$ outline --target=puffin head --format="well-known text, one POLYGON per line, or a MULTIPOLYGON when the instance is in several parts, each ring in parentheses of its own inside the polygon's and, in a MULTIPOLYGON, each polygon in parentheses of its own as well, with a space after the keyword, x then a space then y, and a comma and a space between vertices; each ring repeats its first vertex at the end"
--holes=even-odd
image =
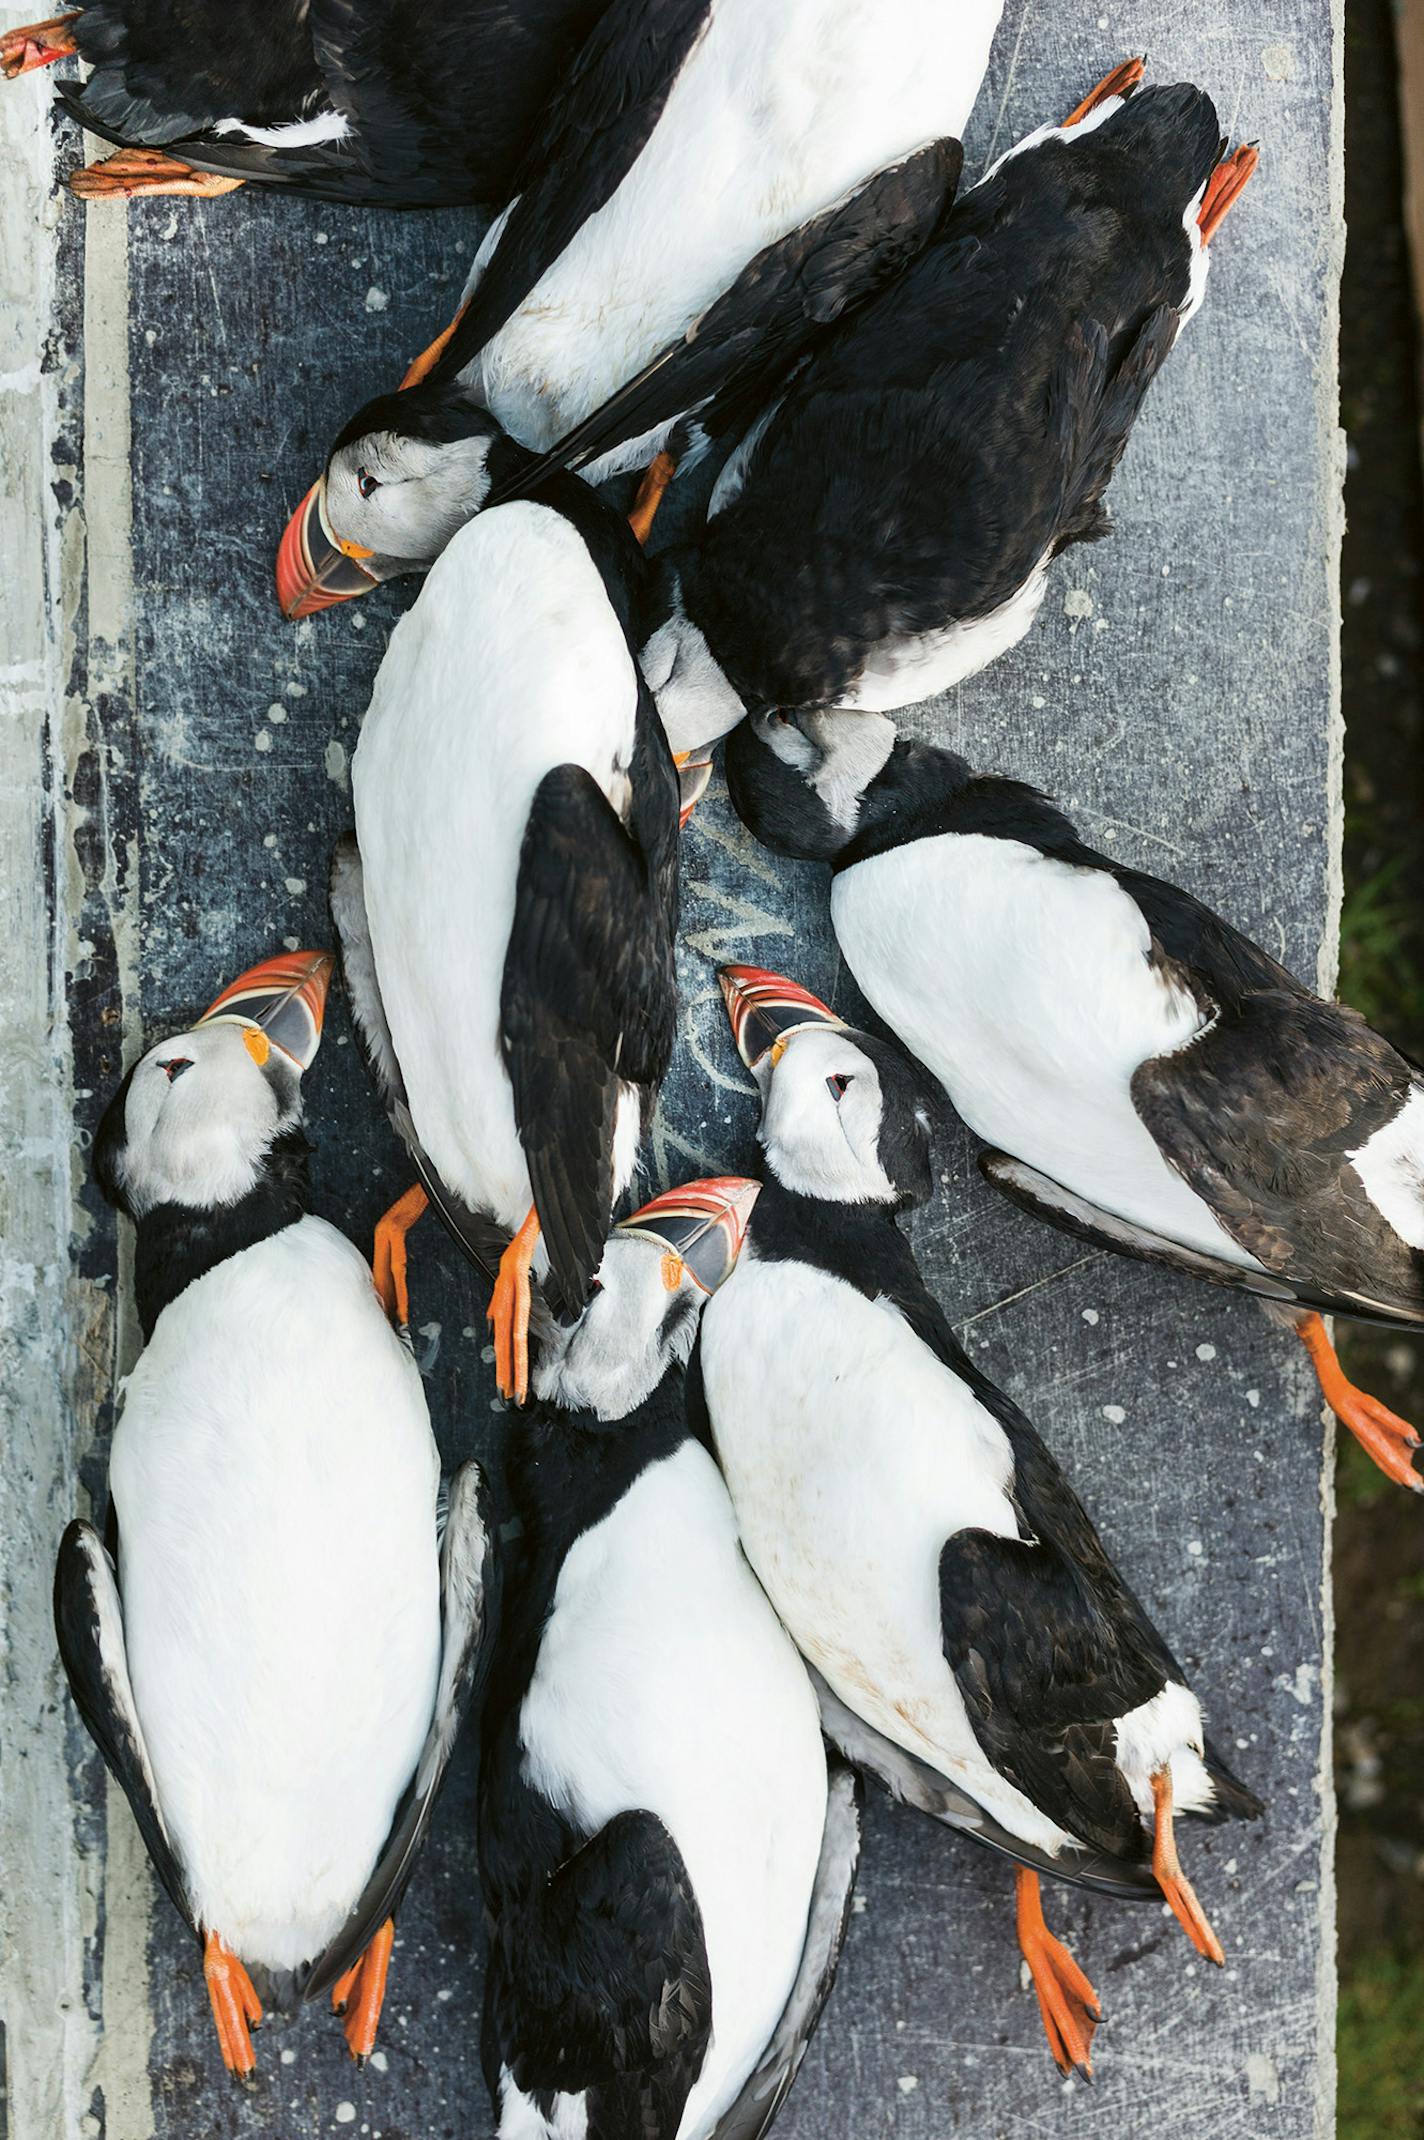
POLYGON ((105 1196, 136 1221, 164 1204, 205 1211, 238 1204, 261 1184, 279 1140, 299 1130, 302 1113, 300 1078, 317 1053, 333 960, 329 954, 298 950, 255 965, 223 991, 193 1027, 152 1047, 130 1070, 102 1118, 94 1145, 94 1173, 105 1196))
POLYGON ((723 966, 718 974, 739 1054, 757 1082, 763 1102, 759 1136, 771 1171, 785 1188, 821 1201, 900 1208, 925 1203, 932 1192, 930 1103, 928 1093, 914 1066, 893 1046, 848 1026, 808 991, 783 976, 750 966, 723 966))
POLYGON ((888 761, 897 739, 893 722, 884 714, 832 711, 756 714, 731 734, 724 759, 730 797, 739 816, 758 839, 778 852, 803 860, 832 860, 856 833, 866 792, 888 761))
POLYGON ((655 1197, 612 1230, 589 1303, 574 1324, 554 1326, 544 1333, 533 1381, 536 1395, 567 1410, 590 1410, 605 1421, 624 1418, 651 1395, 671 1369, 684 1366, 692 1350, 702 1306, 735 1267, 760 1185, 748 1179, 725 1177, 695 1181, 655 1197))
POLYGON ((277 597, 285 617, 296 620, 362 593, 392 577, 428 569, 455 533, 534 461, 472 397, 458 386, 431 382, 386 394, 367 403, 336 438, 322 475, 294 512, 280 543, 276 568, 277 597))

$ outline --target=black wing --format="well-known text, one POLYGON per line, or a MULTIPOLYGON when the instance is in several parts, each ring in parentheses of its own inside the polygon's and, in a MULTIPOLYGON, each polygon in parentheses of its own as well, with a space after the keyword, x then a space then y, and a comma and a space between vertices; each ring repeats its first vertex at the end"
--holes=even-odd
POLYGON ((548 1862, 513 1895, 486 1879, 492 1919, 485 2013, 485 2065, 493 2089, 503 2068, 524 2093, 590 2092, 588 2128, 591 2135, 638 2134, 645 2140, 672 2140, 705 2056, 711 2032, 712 1992, 700 1912, 685 1863, 664 1824, 644 1810, 621 1813, 580 1847, 572 1847, 562 1822, 544 1807, 538 1841, 548 1862))
POLYGON ((862 1837, 863 1793, 855 1771, 833 1761, 830 1772, 826 1820, 808 1916, 807 1933, 799 1968, 783 2014, 762 2056, 734 2103, 718 2122, 711 2140, 763 2140, 789 2093, 833 1987, 850 1916, 862 1837))
POLYGON ((1312 997, 1293 986, 1251 992, 1219 1008, 1215 1020, 1189 1048, 1142 1065, 1131 1080, 1134 1105, 1165 1158, 1209 1206, 1229 1234, 1306 1304, 1424 1323, 1424 1258, 1400 1236, 1368 1195, 1348 1156, 1397 1116, 1420 1085, 1403 1059, 1353 1011, 1312 997))
POLYGON ((92 1525, 76 1519, 67 1526, 58 1551, 54 1585, 54 1612, 58 1646, 77 1708, 113 1776, 125 1793, 155 1869, 174 1906, 195 1934, 197 1929, 183 1876, 167 1834, 128 1673, 122 1606, 111 1560, 92 1525))
POLYGON ((435 1707, 418 1763, 374 1872, 343 1931, 301 1980, 301 1995, 308 2000, 320 1997, 356 1961, 380 1926, 396 1912, 411 1878, 459 1730, 487 1675, 498 1614, 497 1545, 480 1468, 470 1461, 451 1480, 441 1556, 442 1652, 435 1707))
POLYGON ((633 766, 634 817, 627 830, 590 774, 571 764, 552 769, 537 789, 524 836, 502 991, 502 1045, 540 1226, 549 1253, 551 1298, 568 1310, 581 1307, 603 1252, 612 1201, 612 1132, 620 1082, 654 1093, 667 1069, 674 1041, 676 989, 672 942, 676 911, 677 780, 654 714, 639 706, 647 767, 633 766))
POLYGON ((898 274, 926 243, 953 200, 962 165, 962 145, 947 138, 878 173, 820 216, 763 249, 689 329, 498 496, 528 495, 559 468, 584 466, 626 439, 637 438, 717 398, 705 418, 708 434, 723 435, 750 418, 819 333, 898 274))
POLYGON ((95 70, 84 85, 64 84, 59 92, 66 106, 96 132, 120 142, 166 146, 233 116, 264 126, 279 126, 307 115, 321 104, 322 86, 303 7, 287 0, 149 0, 87 0, 76 21, 74 33, 81 56, 95 70))
POLYGON ((518 198, 468 305, 430 377, 435 383, 453 381, 520 305, 586 220, 609 200, 650 139, 687 56, 708 17, 711 0, 612 0, 566 77, 512 184, 518 198))
POLYGON ((375 968, 364 899, 362 863, 354 832, 347 832, 334 846, 329 873, 329 900, 344 981, 360 1046, 370 1075, 435 1212, 458 1246, 492 1286, 508 1239, 490 1219, 469 1209, 444 1183, 416 1135, 402 1076, 387 1022, 375 968))

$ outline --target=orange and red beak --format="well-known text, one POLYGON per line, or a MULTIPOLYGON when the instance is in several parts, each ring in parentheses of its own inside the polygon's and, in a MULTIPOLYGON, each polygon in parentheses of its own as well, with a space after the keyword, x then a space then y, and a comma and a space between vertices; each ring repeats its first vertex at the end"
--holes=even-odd
POLYGON ((226 1022, 244 1026, 244 1040, 260 1065, 275 1046, 303 1071, 310 1066, 320 1043, 327 995, 334 964, 331 954, 304 950, 284 953, 253 966, 223 990, 196 1023, 226 1022))
POLYGON ((751 1213, 760 1191, 760 1183, 741 1177, 704 1178, 661 1193, 619 1224, 615 1231, 650 1239, 680 1266, 706 1294, 714 1293, 732 1271, 743 1246, 751 1213))
POLYGON ((788 1039, 796 1032, 819 1025, 842 1030, 845 1023, 824 1003, 794 981, 770 971, 747 965, 725 965, 719 969, 718 977, 737 1049, 744 1066, 755 1072, 762 1064, 774 1069, 788 1039))
POLYGON ((290 518, 279 547, 275 572, 277 599, 285 618, 299 620, 381 585, 380 577, 363 562, 374 554, 335 535, 326 518, 324 475, 314 484, 290 518))

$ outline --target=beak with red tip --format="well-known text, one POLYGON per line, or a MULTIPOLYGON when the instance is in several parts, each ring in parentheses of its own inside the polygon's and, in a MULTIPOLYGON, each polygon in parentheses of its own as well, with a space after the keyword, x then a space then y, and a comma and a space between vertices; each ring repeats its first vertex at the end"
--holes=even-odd
POLYGON ((744 1244, 748 1222, 761 1188, 757 1181, 738 1177, 705 1178, 662 1193, 617 1226, 617 1233, 645 1238, 661 1247, 673 1270, 668 1280, 670 1288, 679 1282, 684 1271, 709 1296, 729 1277, 744 1244))
POLYGON ((381 585, 380 575, 368 567, 373 553, 334 534, 326 517, 325 476, 314 484, 290 518, 279 547, 275 573, 277 598, 285 618, 299 620, 381 585))
POLYGON ((749 1071, 774 1068, 792 1034, 818 1025, 843 1030, 845 1022, 806 989, 780 974, 748 965, 725 965, 719 969, 718 977, 739 1056, 749 1071))
POLYGON ((275 1046, 303 1072, 309 1067, 320 1045, 326 1000, 334 963, 330 954, 303 950, 279 955, 251 967, 220 993, 196 1024, 231 1023, 244 1027, 244 1041, 260 1066, 275 1046))
POLYGON ((713 766, 713 760, 710 748, 703 747, 696 750, 674 754, 674 763, 677 769, 680 789, 680 829, 685 827, 696 805, 705 793, 710 782, 713 766))

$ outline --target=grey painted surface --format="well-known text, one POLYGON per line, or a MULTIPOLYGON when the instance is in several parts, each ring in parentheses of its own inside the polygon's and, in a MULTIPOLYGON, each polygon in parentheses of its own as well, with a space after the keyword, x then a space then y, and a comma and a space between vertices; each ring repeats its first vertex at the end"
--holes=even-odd
MULTIPOLYGON (((25 1103, 7 1148, 15 1420, 3 1443, 6 1656, 3 1815, 10 2140, 354 2133, 423 2140, 490 2129, 478 2067, 479 1917, 471 1838, 473 1747, 467 1742, 399 1935, 379 2061, 358 2076, 326 2016, 259 2036, 259 2088, 244 2100, 223 2080, 196 1961, 63 1701, 48 1641, 48 1553, 65 1513, 102 1492, 104 1394, 129 1353, 113 1225, 74 1166, 74 1275, 66 1281, 69 1095, 84 1135, 132 1051, 280 941, 325 941, 324 857, 350 810, 345 768, 384 639, 409 585, 291 629, 270 595, 273 544, 337 417, 390 378, 451 310, 474 226, 459 214, 405 220, 251 197, 91 212, 48 204, 43 91, 24 83, 3 104, 19 198, 14 421, 23 575, 0 588, 28 637, 6 681, 15 806, 3 858, 18 898, 6 1083, 25 1103)), ((917 1229, 921 1253, 975 1357, 1026 1405, 1073 1472, 1109 1542, 1199 1682, 1216 1732, 1271 1808, 1256 1828, 1184 1832, 1184 1857, 1228 1949, 1225 1975, 1196 1960, 1163 1908, 1116 1908, 1053 1890, 1049 1910, 1104 1996, 1095 2090, 1058 2080, 1019 1972, 1005 1871, 924 1821, 875 1801, 842 1982, 779 2130, 796 2136, 1235 2133, 1261 2140, 1329 2132, 1333 2097, 1325 1437, 1297 1351, 1247 1303, 1111 1262, 1001 1206, 977 1183, 968 1136, 948 1126, 940 1197, 917 1229)), ((1062 561, 1042 620, 1025 646, 924 720, 978 760, 1051 786, 1095 841, 1208 897, 1309 978, 1330 938, 1336 865, 1333 23, 1323 0, 1212 10, 1161 0, 1072 15, 1012 0, 969 143, 970 171, 1030 125, 1061 113, 1123 53, 1147 50, 1156 80, 1189 74, 1212 90, 1232 135, 1261 140, 1264 169, 1220 241, 1209 301, 1157 386, 1114 489, 1116 540, 1062 561)), ((728 955, 781 965, 853 1010, 826 931, 821 873, 773 862, 741 833, 717 790, 690 826, 682 970, 686 1031, 652 1158, 659 1179, 747 1160, 754 1109, 727 1042, 711 968, 728 955)), ((414 1236, 413 1296, 443 1450, 495 1460, 506 1424, 484 1363, 483 1305, 433 1224, 414 1236)), ((362 1237, 405 1179, 336 1009, 309 1093, 319 1207, 362 1237)))

